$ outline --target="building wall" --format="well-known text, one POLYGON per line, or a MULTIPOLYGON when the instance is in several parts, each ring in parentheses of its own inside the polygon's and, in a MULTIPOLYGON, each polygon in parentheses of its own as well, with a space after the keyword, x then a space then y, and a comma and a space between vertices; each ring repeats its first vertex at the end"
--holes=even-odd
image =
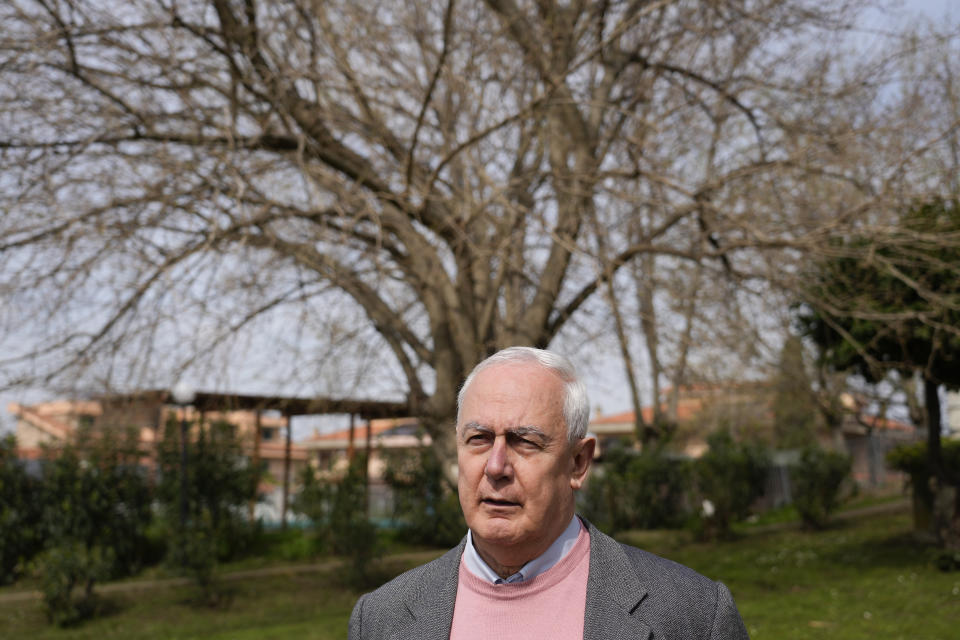
POLYGON ((159 397, 146 397, 134 399, 100 400, 102 414, 97 418, 95 426, 105 428, 141 428, 146 427, 156 430, 162 430, 163 422, 166 418, 162 403, 159 397))
POLYGON ((874 433, 873 435, 851 436, 845 436, 845 442, 848 453, 852 459, 852 476, 859 486, 867 488, 875 488, 895 486, 901 486, 903 479, 903 474, 889 467, 886 462, 886 455, 892 448, 907 441, 903 438, 892 437, 884 433, 874 433))
POLYGON ((947 393, 947 411, 946 422, 951 436, 956 437, 960 437, 960 392, 956 391, 952 391, 947 393))
POLYGON ((21 419, 17 421, 16 435, 17 441, 17 446, 23 449, 34 449, 47 444, 52 444, 57 441, 50 435, 26 421, 21 419))

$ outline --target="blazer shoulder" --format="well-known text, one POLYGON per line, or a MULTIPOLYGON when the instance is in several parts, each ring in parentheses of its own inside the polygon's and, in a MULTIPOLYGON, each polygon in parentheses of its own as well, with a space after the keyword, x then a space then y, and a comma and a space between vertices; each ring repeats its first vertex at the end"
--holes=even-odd
POLYGON ((730 591, 723 583, 711 579, 686 566, 638 548, 620 544, 638 577, 648 590, 648 599, 641 604, 641 608, 651 619, 652 627, 661 627, 665 632, 663 637, 700 637, 721 640, 748 640, 748 634, 730 591))
POLYGON ((615 577, 613 593, 626 588, 637 594, 639 602, 629 598, 622 599, 624 603, 637 602, 631 609, 653 632, 653 638, 681 638, 742 639, 748 637, 732 597, 726 586, 705 576, 686 566, 644 550, 618 542, 594 528, 589 533, 597 538, 591 552, 597 551, 598 573, 597 586, 615 577))
POLYGON ((642 549, 622 543, 617 543, 623 551, 637 575, 650 589, 668 587, 675 585, 685 590, 694 589, 705 589, 712 592, 716 587, 716 582, 689 567, 642 549))
POLYGON ((370 593, 366 594, 367 602, 371 603, 380 600, 389 600, 398 599, 402 602, 411 602, 417 599, 423 590, 437 587, 449 578, 451 574, 455 576, 458 570, 463 548, 463 542, 438 558, 413 568, 397 576, 370 593))
POLYGON ((588 524, 592 539, 591 550, 610 570, 620 567, 632 574, 649 593, 655 593, 665 589, 686 591, 691 589, 713 591, 717 587, 715 582, 686 566, 644 550, 617 541, 588 524), (625 562, 627 567, 621 566, 625 562))

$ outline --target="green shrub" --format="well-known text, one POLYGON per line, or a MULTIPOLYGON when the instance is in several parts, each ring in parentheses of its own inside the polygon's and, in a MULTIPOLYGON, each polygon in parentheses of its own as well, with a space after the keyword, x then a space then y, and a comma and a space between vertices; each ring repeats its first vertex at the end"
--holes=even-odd
POLYGON ((42 505, 42 526, 45 550, 36 560, 49 619, 60 625, 75 623, 95 612, 94 586, 97 582, 133 574, 140 569, 149 546, 146 533, 151 519, 151 495, 147 481, 137 464, 141 454, 135 446, 135 434, 80 432, 75 443, 58 451, 49 451, 43 469, 41 490, 35 499, 42 505))
POLYGON ((304 515, 312 521, 314 531, 320 545, 347 559, 346 581, 353 586, 361 587, 369 586, 372 576, 370 572, 371 563, 379 554, 376 526, 368 518, 366 463, 364 456, 357 456, 349 466, 344 476, 337 479, 318 479, 310 468, 305 469, 302 479, 301 490, 293 500, 293 510, 304 515))
MULTIPOLYGON (((890 466, 906 473, 912 478, 921 476, 925 474, 932 474, 927 456, 927 445, 926 441, 915 442, 915 443, 900 445, 889 451, 887 455, 887 461, 890 466)), ((949 469, 960 471, 960 439, 944 439, 941 443, 941 456, 943 465, 949 469)))
POLYGON ((692 525, 700 535, 707 538, 728 538, 733 521, 745 518, 750 512, 751 505, 763 494, 770 465, 769 456, 761 445, 748 442, 735 442, 728 430, 720 430, 709 435, 707 439, 709 450, 693 462, 693 471, 698 507, 692 525))
POLYGON ((16 441, 12 434, 0 439, 0 585, 11 583, 23 573, 27 563, 42 549, 42 509, 37 497, 40 492, 40 481, 30 476, 16 456, 16 441))
POLYGON ((799 462, 790 467, 790 476, 794 505, 805 526, 809 528, 820 529, 825 527, 831 514, 839 504, 842 493, 850 477, 852 462, 849 456, 815 447, 803 448, 799 462))
POLYGON ((286 561, 302 561, 314 559, 322 552, 322 547, 317 538, 309 531, 295 526, 284 530, 263 531, 259 534, 251 551, 258 557, 286 561))
MULTIPOLYGON (((900 445, 888 452, 886 459, 891 467, 907 474, 912 492, 913 504, 914 528, 918 531, 928 531, 932 526, 932 520, 934 511, 935 495, 933 480, 934 474, 927 457, 927 443, 922 441, 916 443, 900 445)), ((941 443, 941 454, 942 464, 955 472, 960 472, 960 440, 952 439, 944 439, 941 443)))
POLYGON ((327 479, 321 479, 317 477, 315 470, 308 465, 302 472, 299 483, 300 489, 291 502, 291 510, 306 517, 311 523, 310 529, 314 541, 314 545, 320 552, 329 551, 331 544, 331 533, 329 529, 335 482, 327 479))
POLYGON ((449 484, 444 475, 442 463, 432 448, 425 446, 412 453, 393 454, 388 456, 384 479, 393 491, 394 520, 399 522, 404 540, 412 543, 445 547, 456 545, 465 534, 466 528, 456 489, 449 484))
POLYGON ((202 513, 197 517, 192 518, 184 527, 174 530, 167 552, 166 560, 169 566, 191 579, 200 592, 199 604, 209 606, 217 606, 223 603, 224 592, 216 578, 216 570, 219 564, 220 546, 218 542, 218 533, 211 524, 208 514, 202 513))
POLYGON ((687 516, 687 495, 690 485, 689 462, 670 457, 660 450, 650 450, 639 453, 623 448, 613 448, 605 453, 604 460, 593 472, 586 486, 581 502, 581 512, 589 519, 605 530, 614 531, 639 528, 645 529, 675 527, 683 523, 687 516))
POLYGON ((256 498, 258 471, 252 468, 232 425, 222 420, 190 429, 192 436, 187 443, 188 455, 186 474, 186 521, 181 523, 181 499, 182 483, 180 424, 171 416, 166 425, 158 456, 161 474, 157 494, 164 530, 169 541, 165 562, 192 579, 201 592, 202 604, 219 605, 224 603, 224 595, 216 579, 216 570, 220 562, 236 558, 251 549, 257 533, 256 524, 247 519, 248 504, 256 498))
POLYGON ((97 611, 98 600, 94 591, 95 584, 111 577, 116 559, 111 549, 98 545, 90 547, 78 541, 61 541, 50 547, 39 556, 39 568, 40 587, 49 621, 59 626, 68 626, 93 616, 97 611))

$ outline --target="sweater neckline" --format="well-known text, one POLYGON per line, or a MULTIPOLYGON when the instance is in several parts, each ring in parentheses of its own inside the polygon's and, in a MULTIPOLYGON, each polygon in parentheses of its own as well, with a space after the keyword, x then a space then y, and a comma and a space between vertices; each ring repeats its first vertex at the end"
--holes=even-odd
POLYGON ((529 580, 519 582, 494 584, 472 573, 461 560, 459 572, 461 584, 479 595, 496 599, 510 600, 519 597, 526 597, 547 590, 566 579, 576 568, 582 562, 589 559, 589 534, 586 527, 582 527, 574 547, 559 561, 551 568, 529 580))

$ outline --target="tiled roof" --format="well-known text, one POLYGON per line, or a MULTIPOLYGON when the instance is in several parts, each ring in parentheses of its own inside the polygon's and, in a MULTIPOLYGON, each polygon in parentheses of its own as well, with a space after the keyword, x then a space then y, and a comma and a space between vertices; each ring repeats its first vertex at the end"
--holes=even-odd
MULTIPOLYGON (((411 428, 416 426, 416 420, 412 418, 395 418, 391 419, 372 419, 369 428, 367 423, 356 425, 354 431, 354 446, 363 447, 370 427, 371 439, 377 439, 379 443, 393 447, 414 447, 431 442, 429 436, 419 437, 409 432, 411 428)), ((327 433, 316 433, 299 443, 307 449, 321 449, 328 450, 343 449, 349 446, 350 429, 344 429, 333 432, 327 433)))
MULTIPOLYGON (((599 426, 601 430, 606 425, 634 424, 635 411, 625 411, 617 413, 599 416, 589 422, 591 430, 594 426, 599 426)), ((701 398, 680 398, 677 404, 677 420, 684 421, 692 418, 703 409, 704 404, 701 398)), ((642 407, 641 415, 644 421, 650 424, 654 417, 653 406, 642 407)), ((667 407, 664 403, 660 410, 666 413, 667 407)))
MULTIPOLYGON (((12 403, 8 406, 8 411, 18 418, 49 436, 52 442, 63 442, 69 440, 75 431, 74 426, 62 420, 63 417, 83 415, 97 416, 102 414, 100 403, 93 401, 54 401, 30 406, 12 403)), ((261 441, 259 453, 263 459, 283 459, 285 455, 285 442, 265 442, 261 441)), ((149 427, 141 427, 138 440, 143 444, 152 447, 157 439, 156 431, 149 427)), ((245 412, 236 411, 227 413, 225 417, 232 422, 241 422, 252 429, 254 417, 241 415, 245 412)), ((284 419, 271 416, 263 416, 260 426, 276 428, 286 425, 284 419)), ((40 449, 22 447, 18 449, 18 456, 27 459, 34 459, 40 457, 41 453, 40 449)), ((291 443, 291 459, 296 460, 306 460, 307 454, 298 443, 291 443)), ((246 442, 243 448, 252 453, 252 443, 246 442)), ((174 415, 180 417, 180 410, 176 409, 174 415)))

